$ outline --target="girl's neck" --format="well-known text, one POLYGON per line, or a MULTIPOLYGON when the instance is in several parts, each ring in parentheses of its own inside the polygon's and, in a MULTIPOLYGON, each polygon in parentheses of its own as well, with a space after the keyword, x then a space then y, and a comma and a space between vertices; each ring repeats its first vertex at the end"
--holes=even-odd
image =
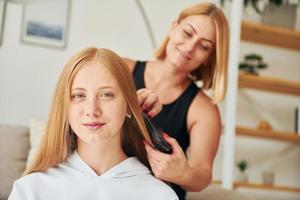
POLYGON ((122 149, 120 143, 114 145, 110 143, 96 144, 89 144, 82 142, 78 142, 78 144, 77 151, 81 159, 85 161, 99 176, 108 170, 126 159, 127 159, 127 156, 122 149))

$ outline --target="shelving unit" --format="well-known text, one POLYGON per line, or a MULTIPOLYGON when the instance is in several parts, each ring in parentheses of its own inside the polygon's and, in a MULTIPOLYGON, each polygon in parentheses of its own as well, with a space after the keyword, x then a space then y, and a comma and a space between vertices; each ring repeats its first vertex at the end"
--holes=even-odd
MULTIPOLYGON (((300 31, 295 31, 287 29, 269 26, 247 21, 242 21, 241 28, 241 40, 274 46, 276 47, 287 48, 294 50, 300 50, 300 31)), ((238 77, 239 81, 239 88, 248 88, 271 92, 280 93, 291 95, 300 96, 300 81, 293 81, 272 77, 268 77, 245 74, 246 73, 240 73, 238 77)), ((281 141, 285 142, 300 143, 300 136, 295 133, 289 132, 282 132, 274 130, 261 130, 253 128, 240 126, 236 126, 236 135, 267 139, 281 141)), ((293 187, 269 185, 253 183, 245 183, 233 182, 233 189, 241 188, 265 190, 278 191, 293 192, 300 193, 300 188, 293 187)))
POLYGON ((234 187, 235 189, 240 188, 253 189, 268 190, 275 191, 292 192, 300 192, 300 188, 292 187, 283 186, 269 185, 265 184, 249 183, 242 183, 236 182, 234 183, 234 187))
MULTIPOLYGON (((268 45, 279 48, 284 48, 292 50, 300 51, 300 31, 296 31, 288 29, 266 25, 248 21, 241 21, 235 17, 241 17, 241 15, 231 15, 231 22, 232 32, 240 32, 240 37, 241 41, 251 42, 263 45, 268 45), (234 28, 241 28, 238 30, 234 28), (238 20, 241 23, 237 23, 238 20)), ((230 82, 235 84, 234 75, 238 78, 238 89, 229 84, 230 88, 231 88, 228 95, 232 96, 226 105, 226 110, 236 113, 236 101, 239 88, 245 88, 278 93, 300 97, 300 80, 298 81, 287 80, 280 78, 260 76, 251 75, 234 71, 233 66, 229 74, 230 82)), ((241 126, 237 126, 235 123, 236 114, 226 114, 226 118, 233 119, 226 121, 224 129, 225 159, 224 163, 230 161, 234 158, 235 147, 234 142, 234 137, 254 137, 259 139, 272 140, 300 144, 300 136, 292 132, 285 132, 274 130, 259 130, 255 128, 241 126), (231 159, 226 159, 227 155, 231 159), (235 136, 231 137, 232 132, 235 136)), ((217 180, 213 181, 213 184, 222 184, 223 187, 230 189, 247 188, 245 189, 264 190, 300 193, 300 187, 292 187, 276 185, 270 185, 254 183, 245 183, 235 182, 233 179, 233 174, 229 173, 221 181, 217 180)), ((242 8, 240 2, 237 1, 232 4, 231 12, 239 12, 242 8)), ((232 42, 231 44, 238 50, 236 51, 232 50, 229 54, 237 56, 239 48, 239 43, 232 42)), ((224 164, 223 173, 234 167, 234 162, 230 164, 224 164)), ((233 61, 229 63, 231 67, 236 63, 234 58, 230 57, 233 61)), ((231 34, 231 39, 237 42, 236 39, 235 34, 231 34)))
POLYGON ((260 24, 254 22, 246 21, 242 21, 241 28, 241 40, 246 41, 252 42, 269 45, 283 48, 287 48, 296 50, 300 50, 300 31, 296 31, 288 29, 266 25, 260 24))
POLYGON ((300 143, 300 136, 295 133, 288 132, 270 131, 265 130, 261 130, 250 128, 239 126, 237 126, 236 129, 236 134, 239 135, 252 137, 263 138, 267 139, 283 141, 290 142, 300 143))
POLYGON ((241 73, 239 75, 239 86, 249 88, 261 90, 273 92, 282 93, 293 95, 300 95, 300 82, 287 80, 276 78, 260 76, 253 75, 241 73))
MULTIPOLYGON (((234 182, 233 184, 233 188, 236 189, 240 188, 249 189, 265 190, 281 192, 296 192, 296 193, 300 192, 300 188, 298 187, 279 186, 275 185, 262 184, 256 183, 248 183, 234 182)), ((216 180, 212 181, 212 184, 219 185, 222 183, 220 180, 216 180)))

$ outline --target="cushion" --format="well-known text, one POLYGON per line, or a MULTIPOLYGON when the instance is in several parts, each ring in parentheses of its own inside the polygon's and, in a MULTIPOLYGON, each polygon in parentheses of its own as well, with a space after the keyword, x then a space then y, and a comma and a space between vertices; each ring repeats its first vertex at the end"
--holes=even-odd
POLYGON ((0 167, 0 199, 7 199, 7 198, 11 191, 14 180, 20 177, 24 171, 28 153, 29 149, 29 129, 26 127, 0 124, 0 158, 1 162, 0 167))
POLYGON ((26 164, 26 168, 29 167, 34 158, 35 155, 38 149, 43 135, 45 131, 46 124, 44 121, 37 119, 32 119, 30 122, 29 126, 30 132, 30 148, 26 164))

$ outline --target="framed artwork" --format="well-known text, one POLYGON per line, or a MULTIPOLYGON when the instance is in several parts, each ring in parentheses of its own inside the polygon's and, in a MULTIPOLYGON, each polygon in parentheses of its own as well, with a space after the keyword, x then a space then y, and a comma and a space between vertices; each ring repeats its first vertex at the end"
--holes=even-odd
POLYGON ((65 48, 67 41, 68 26, 69 22, 70 10, 70 0, 61 0, 57 1, 44 1, 28 3, 23 6, 23 13, 21 33, 21 42, 36 45, 52 47, 61 48, 65 48))
POLYGON ((0 44, 1 46, 3 34, 4 22, 5 12, 6 4, 6 0, 0 0, 0 44))

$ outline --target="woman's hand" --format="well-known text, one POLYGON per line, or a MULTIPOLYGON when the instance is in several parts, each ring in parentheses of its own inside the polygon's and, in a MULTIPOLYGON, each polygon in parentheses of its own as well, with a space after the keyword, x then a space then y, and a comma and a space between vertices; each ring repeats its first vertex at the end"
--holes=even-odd
POLYGON ((172 154, 166 154, 159 151, 153 148, 145 141, 145 146, 147 153, 148 160, 152 170, 155 176, 156 177, 162 180, 170 182, 175 183, 182 179, 184 174, 189 170, 189 166, 185 155, 183 151, 175 139, 170 137, 166 134, 164 134, 164 137, 167 142, 172 146, 172 150, 173 150, 172 154))
POLYGON ((138 100, 142 111, 143 111, 147 110, 150 117, 153 117, 157 115, 162 109, 162 105, 160 102, 158 97, 155 93, 148 89, 144 88, 137 90, 137 92, 138 100))

